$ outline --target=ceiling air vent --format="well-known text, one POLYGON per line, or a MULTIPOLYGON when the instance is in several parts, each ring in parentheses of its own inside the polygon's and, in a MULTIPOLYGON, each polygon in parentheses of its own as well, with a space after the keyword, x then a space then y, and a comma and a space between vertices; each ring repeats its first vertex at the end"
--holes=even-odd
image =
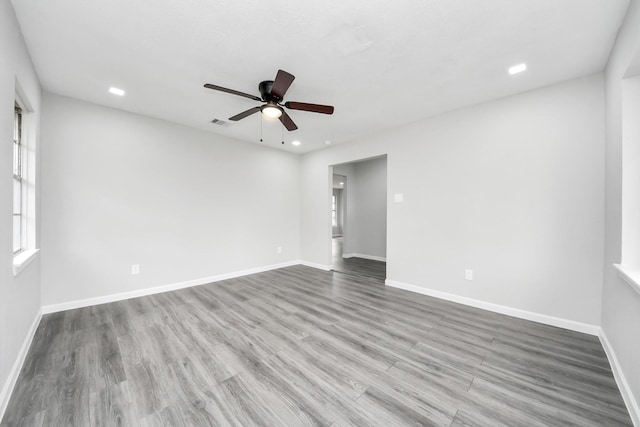
POLYGON ((215 118, 211 121, 211 123, 222 126, 225 126, 229 123, 226 121, 215 118))

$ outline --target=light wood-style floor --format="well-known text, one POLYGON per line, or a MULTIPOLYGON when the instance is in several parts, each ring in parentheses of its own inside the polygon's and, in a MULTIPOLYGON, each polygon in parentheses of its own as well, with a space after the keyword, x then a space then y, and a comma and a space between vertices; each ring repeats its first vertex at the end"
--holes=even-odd
POLYGON ((385 287, 380 280, 296 266, 197 287, 44 316, 40 324, 1 426, 184 426, 232 425, 237 426, 331 426, 360 425, 393 426, 628 426, 632 425, 602 348, 597 338, 385 287))
POLYGON ((343 258, 343 237, 332 237, 332 270, 340 272, 355 275, 376 278, 384 281, 386 278, 386 262, 376 261, 355 257, 347 258, 343 258))

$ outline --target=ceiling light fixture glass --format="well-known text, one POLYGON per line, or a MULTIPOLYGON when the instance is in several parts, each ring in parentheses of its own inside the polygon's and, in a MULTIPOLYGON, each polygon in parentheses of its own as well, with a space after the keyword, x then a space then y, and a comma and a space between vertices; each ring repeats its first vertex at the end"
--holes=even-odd
POLYGON ((279 118, 283 113, 283 111, 281 107, 275 104, 269 103, 261 107, 261 111, 266 117, 271 118, 279 118))
POLYGON ((125 92, 124 90, 114 87, 110 87, 109 90, 110 93, 119 96, 124 96, 125 92))
POLYGON ((524 63, 520 63, 522 64, 515 65, 509 68, 508 71, 510 75, 512 75, 520 73, 526 70, 527 68, 526 64, 524 63))

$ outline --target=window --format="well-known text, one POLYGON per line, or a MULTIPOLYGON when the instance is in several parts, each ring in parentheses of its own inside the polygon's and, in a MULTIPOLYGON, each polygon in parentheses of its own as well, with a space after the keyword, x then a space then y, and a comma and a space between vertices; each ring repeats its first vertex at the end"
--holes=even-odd
POLYGON ((36 247, 36 154, 36 117, 28 100, 21 89, 20 85, 16 81, 16 100, 14 106, 13 159, 13 271, 15 276, 30 263, 34 260, 38 251, 36 247))
POLYGON ((336 207, 337 209, 336 197, 335 195, 332 195, 332 224, 335 228, 337 225, 337 214, 336 207))
POLYGON ((23 115, 21 107, 16 102, 14 110, 13 158, 13 251, 14 255, 24 249, 25 245, 24 238, 24 211, 23 207, 24 195, 25 181, 23 173, 23 159, 24 155, 22 141, 22 119, 23 115))
POLYGON ((621 277, 631 285, 633 289, 640 293, 640 181, 640 125, 637 118, 640 114, 640 75, 633 75, 622 80, 622 194, 622 208, 621 263, 615 266, 619 269, 621 277))

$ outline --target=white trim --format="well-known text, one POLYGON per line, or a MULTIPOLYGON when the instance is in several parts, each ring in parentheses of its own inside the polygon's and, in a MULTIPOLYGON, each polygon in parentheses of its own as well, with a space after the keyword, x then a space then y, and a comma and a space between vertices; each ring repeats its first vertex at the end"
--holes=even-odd
POLYGON ((384 257, 377 256, 357 253, 350 253, 346 254, 343 254, 343 258, 351 258, 353 257, 366 259, 370 260, 386 262, 386 258, 384 257))
POLYGON ((623 266, 619 264, 612 264, 618 271, 618 276, 624 280, 628 285, 638 293, 640 294, 640 271, 631 269, 627 267, 623 266))
POLYGON ((16 276, 28 265, 35 259, 37 254, 39 253, 39 249, 32 249, 30 250, 24 250, 17 254, 13 258, 13 275, 16 276))
POLYGON ((42 309, 39 309, 28 331, 24 341, 19 351, 15 361, 4 384, 0 393, 0 421, 3 418, 16 383, 22 368, 34 336, 43 314, 42 309))
POLYGON ((223 274, 160 286, 121 293, 108 295, 97 297, 43 306, 41 311, 45 314, 96 305, 129 299, 191 287, 243 276, 267 271, 301 264, 302 262, 298 260, 288 262, 223 274))
POLYGON ((598 326, 575 321, 523 310, 466 297, 434 290, 418 286, 390 280, 386 279, 385 285, 425 295, 458 303, 502 314, 566 329, 597 336, 600 330, 598 326))
POLYGON ((282 263, 213 276, 165 285, 122 293, 114 294, 91 298, 43 306, 42 313, 46 314, 118 301, 191 287, 243 276, 296 265, 302 265, 327 271, 332 269, 332 265, 325 265, 299 260, 295 260, 282 263))
POLYGON ((326 271, 328 271, 332 270, 332 265, 325 265, 307 261, 302 260, 298 262, 300 263, 299 264, 310 267, 326 271))
POLYGON ((635 427, 640 427, 640 407, 638 404, 638 400, 635 399, 632 391, 624 375, 622 368, 619 363, 615 352, 603 330, 601 328, 599 335, 600 340, 611 366, 613 374, 633 423, 635 427))

